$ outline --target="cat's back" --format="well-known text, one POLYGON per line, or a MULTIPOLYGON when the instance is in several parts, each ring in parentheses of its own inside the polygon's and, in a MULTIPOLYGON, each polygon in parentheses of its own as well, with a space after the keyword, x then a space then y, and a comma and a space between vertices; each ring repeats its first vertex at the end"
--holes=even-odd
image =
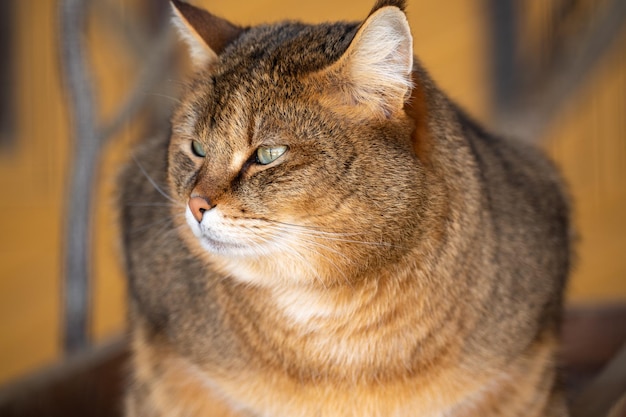
POLYGON ((569 200, 562 180, 556 168, 546 155, 534 145, 514 138, 496 136, 488 132, 460 111, 457 118, 468 148, 465 165, 474 167, 474 181, 479 191, 469 197, 474 205, 479 208, 475 221, 480 224, 481 232, 475 237, 477 245, 481 245, 491 266, 489 312, 480 317, 484 327, 473 335, 472 339, 497 341, 504 354, 519 354, 519 349, 533 344, 554 343, 553 336, 558 330, 562 305, 563 292, 571 266, 572 244, 571 240, 569 200))
POLYGON ((461 112, 459 118, 461 128, 466 138, 480 176, 477 180, 482 190, 482 198, 493 219, 499 239, 524 246, 532 246, 565 262, 569 257, 570 244, 569 215, 569 203, 562 178, 550 159, 537 146, 515 138, 496 136, 488 132, 461 112))

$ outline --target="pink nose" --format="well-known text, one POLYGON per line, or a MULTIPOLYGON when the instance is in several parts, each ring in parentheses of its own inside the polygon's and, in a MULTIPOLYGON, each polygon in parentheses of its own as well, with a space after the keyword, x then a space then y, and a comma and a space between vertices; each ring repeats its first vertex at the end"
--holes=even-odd
POLYGON ((189 207, 195 219, 199 222, 201 222, 204 212, 212 208, 209 202, 206 198, 197 196, 189 199, 189 207))

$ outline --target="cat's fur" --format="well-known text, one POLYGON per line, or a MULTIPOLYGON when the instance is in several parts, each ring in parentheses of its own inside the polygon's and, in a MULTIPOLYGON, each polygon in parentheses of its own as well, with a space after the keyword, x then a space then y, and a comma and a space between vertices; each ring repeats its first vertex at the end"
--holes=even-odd
POLYGON ((304 24, 291 22, 243 29, 179 1, 173 2, 177 20, 190 45, 197 70, 172 119, 172 134, 145 142, 123 175, 122 216, 131 305, 132 379, 127 398, 127 414, 132 417, 229 415, 278 417, 331 416, 567 416, 557 382, 556 355, 561 298, 570 263, 568 210, 557 173, 543 155, 525 144, 496 138, 483 131, 446 98, 412 57, 412 42, 401 0, 380 0, 364 23, 304 24), (260 145, 288 145, 288 151, 271 165, 260 165, 253 156, 260 145), (191 197, 203 198, 208 207, 194 212, 188 206, 191 197), (196 139, 207 151, 205 159, 193 154, 191 142, 196 139), (203 216, 203 230, 193 216, 203 216))

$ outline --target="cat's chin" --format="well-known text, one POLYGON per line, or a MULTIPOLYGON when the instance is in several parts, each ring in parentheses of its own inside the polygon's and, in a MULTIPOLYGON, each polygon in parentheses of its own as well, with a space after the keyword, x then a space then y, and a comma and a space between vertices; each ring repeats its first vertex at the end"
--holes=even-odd
POLYGON ((204 236, 197 238, 201 248, 210 256, 218 256, 227 259, 231 259, 236 262, 240 262, 244 260, 249 260, 253 261, 263 257, 266 257, 272 253, 270 249, 257 246, 229 242, 225 242, 213 239, 209 237, 204 236))
POLYGON ((200 244, 203 249, 211 254, 225 256, 244 257, 254 255, 250 249, 244 246, 236 244, 218 241, 207 237, 203 237, 198 239, 200 244))
POLYGON ((309 288, 309 284, 317 282, 317 278, 313 275, 302 270, 301 265, 291 263, 287 264, 264 258, 238 257, 211 256, 211 264, 226 276, 230 277, 241 283, 268 288, 291 288, 302 285, 309 288))

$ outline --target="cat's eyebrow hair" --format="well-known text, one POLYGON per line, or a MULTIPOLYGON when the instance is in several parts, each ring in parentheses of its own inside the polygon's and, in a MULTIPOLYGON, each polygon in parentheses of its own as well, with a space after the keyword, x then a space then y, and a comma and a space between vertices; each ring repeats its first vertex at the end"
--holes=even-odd
POLYGON ((206 105, 201 106, 202 110, 200 116, 196 119, 196 123, 194 127, 194 134, 201 138, 207 137, 210 131, 216 127, 217 121, 215 115, 215 111, 205 104, 206 105))
MULTIPOLYGON (((191 122, 192 130, 193 135, 198 138, 202 137, 207 131, 207 116, 205 112, 199 112, 194 114, 191 118, 191 122)), ((193 104, 193 108, 202 107, 197 101, 193 104)))
POLYGON ((257 122, 254 116, 254 112, 251 112, 248 118, 247 132, 246 133, 248 145, 250 147, 252 147, 254 134, 256 130, 256 124, 257 122))
POLYGON ((207 126, 206 119, 205 117, 201 117, 196 122, 194 126, 194 130, 193 132, 195 137, 198 138, 202 138, 206 137, 207 131, 207 126))

